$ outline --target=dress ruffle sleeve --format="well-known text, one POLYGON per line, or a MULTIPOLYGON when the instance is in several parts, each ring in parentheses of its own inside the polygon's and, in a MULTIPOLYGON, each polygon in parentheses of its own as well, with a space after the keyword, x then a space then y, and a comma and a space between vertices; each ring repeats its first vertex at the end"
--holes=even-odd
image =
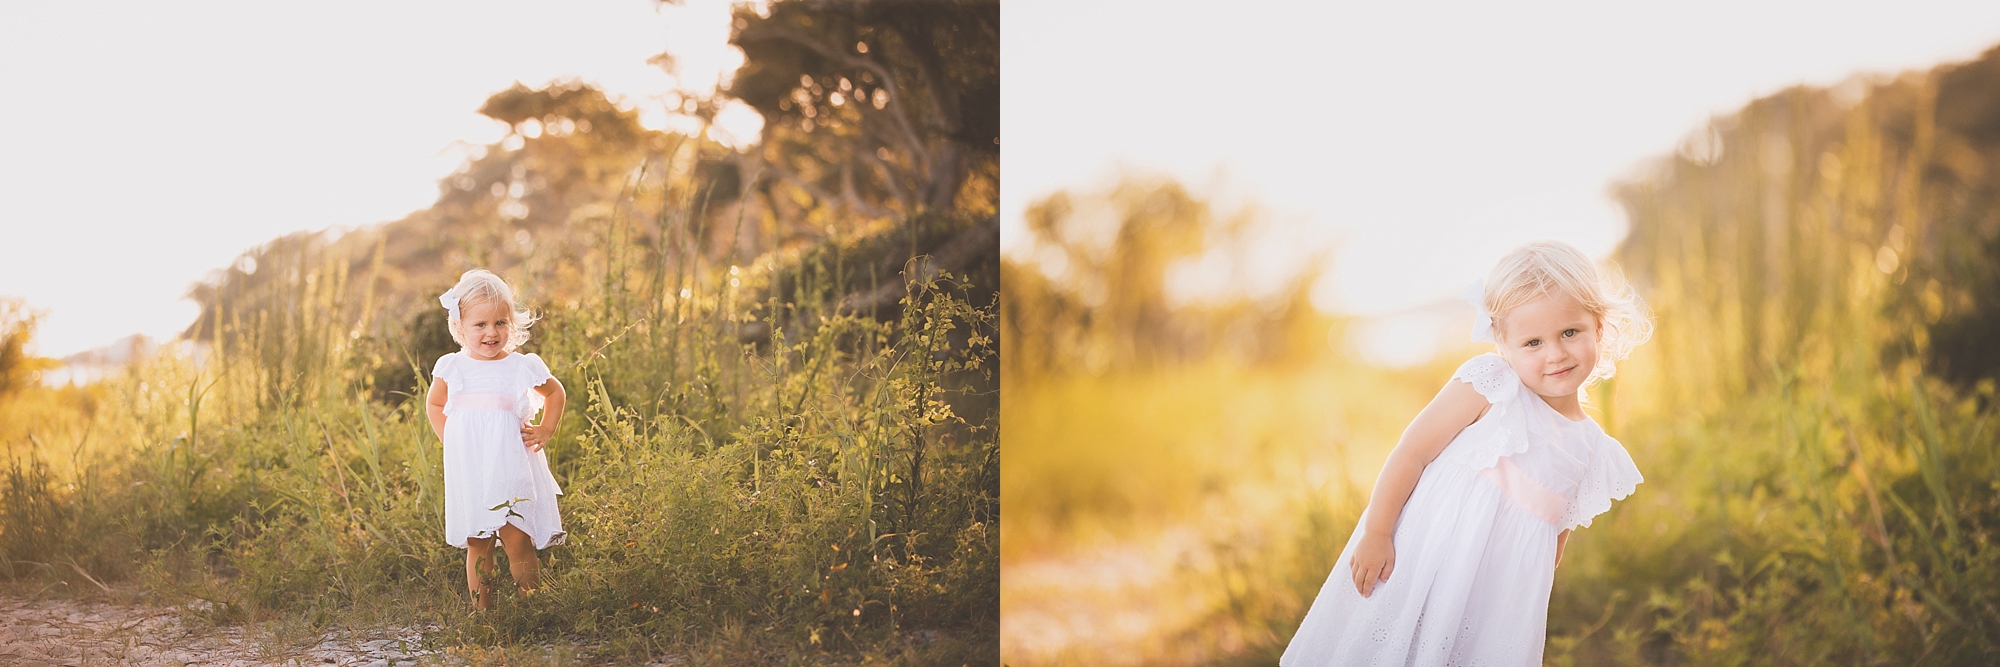
POLYGON ((455 413, 456 396, 464 387, 459 378, 456 353, 449 353, 439 357, 435 363, 431 373, 432 383, 443 382, 453 393, 449 394, 447 402, 443 409, 443 414, 449 417, 455 413))
POLYGON ((523 355, 522 363, 517 366, 521 374, 520 379, 524 390, 528 390, 539 385, 554 377, 546 364, 538 355, 530 353, 523 355))
POLYGON ((521 415, 524 419, 529 418, 544 405, 545 399, 542 394, 534 389, 554 377, 544 361, 536 354, 530 353, 521 355, 522 359, 515 365, 519 372, 519 385, 523 393, 524 407, 521 415))
POLYGON ((1495 466, 1501 458, 1526 451, 1530 446, 1527 406, 1521 405, 1520 398, 1524 391, 1520 378, 1502 358, 1494 354, 1484 354, 1473 358, 1462 364, 1453 377, 1453 381, 1466 381, 1492 405, 1478 421, 1466 428, 1465 437, 1459 437, 1438 458, 1455 462, 1480 470, 1495 466))
POLYGON ((1592 457, 1584 476, 1579 482, 1575 494, 1557 527, 1562 531, 1580 527, 1589 527, 1593 518, 1609 510, 1615 500, 1620 500, 1630 495, 1644 478, 1621 443, 1607 435, 1600 435, 1592 450, 1592 457))
POLYGON ((448 385, 456 382, 455 365, 456 353, 440 356, 435 363, 431 374, 433 381, 444 380, 448 385))
POLYGON ((1519 377, 1501 356, 1489 353, 1476 356, 1463 363, 1455 373, 1452 379, 1469 383, 1492 403, 1497 404, 1519 397, 1522 384, 1519 377))

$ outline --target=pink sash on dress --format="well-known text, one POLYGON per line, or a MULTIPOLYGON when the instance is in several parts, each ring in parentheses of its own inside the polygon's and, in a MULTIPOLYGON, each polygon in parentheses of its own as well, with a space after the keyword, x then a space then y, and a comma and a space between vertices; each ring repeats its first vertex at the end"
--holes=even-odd
POLYGON ((1548 490, 1533 480, 1507 457, 1500 457, 1495 466, 1481 470, 1481 474, 1491 480, 1515 503, 1535 516, 1552 525, 1558 525, 1567 506, 1567 499, 1548 490))
POLYGON ((505 411, 511 413, 516 412, 518 403, 517 398, 500 395, 486 394, 458 395, 454 394, 449 397, 448 402, 454 410, 477 409, 489 409, 505 411))

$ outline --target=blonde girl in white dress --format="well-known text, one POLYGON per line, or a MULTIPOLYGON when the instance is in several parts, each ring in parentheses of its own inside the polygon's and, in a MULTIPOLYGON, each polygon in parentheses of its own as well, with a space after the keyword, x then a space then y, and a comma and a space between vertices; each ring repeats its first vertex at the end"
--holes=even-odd
POLYGON ((1498 352, 1469 359, 1412 422, 1386 461, 1364 514, 1280 662, 1286 667, 1370 665, 1425 666, 1540 666, 1552 580, 1570 533, 1631 493, 1642 478, 1627 452, 1582 410, 1583 390, 1594 381, 1612 376, 1614 365, 1650 335, 1651 324, 1629 287, 1566 244, 1543 240, 1513 251, 1465 295, 1477 310, 1473 340, 1495 342, 1498 352))
POLYGON ((446 309, 452 337, 463 349, 437 359, 427 402, 429 419, 444 446, 445 492, 445 538, 450 545, 466 549, 466 575, 476 609, 490 609, 491 602, 485 578, 495 573, 494 540, 503 544, 515 583, 524 594, 538 587, 538 549, 564 543, 564 535, 555 497, 563 492, 551 474, 543 448, 557 429, 566 403, 564 388, 538 356, 513 352, 526 339, 534 316, 515 302, 514 293, 496 274, 474 269, 438 299, 446 309), (539 423, 530 422, 537 409, 543 412, 539 423))

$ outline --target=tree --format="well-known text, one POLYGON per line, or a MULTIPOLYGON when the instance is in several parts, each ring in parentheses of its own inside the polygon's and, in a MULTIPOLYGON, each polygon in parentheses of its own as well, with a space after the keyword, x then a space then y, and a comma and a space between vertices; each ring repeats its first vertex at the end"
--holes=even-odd
POLYGON ((905 0, 794 0, 771 3, 765 16, 744 5, 736 9, 732 41, 746 56, 726 93, 756 109, 765 122, 759 147, 748 153, 749 169, 760 169, 808 194, 818 204, 836 204, 870 217, 959 209, 981 212, 997 209, 999 142, 999 4, 985 1, 933 2, 905 0))
POLYGON ((32 338, 40 314, 30 309, 20 299, 0 298, 0 399, 7 398, 38 382, 40 371, 55 367, 57 363, 50 359, 35 357, 27 352, 27 344, 32 338))

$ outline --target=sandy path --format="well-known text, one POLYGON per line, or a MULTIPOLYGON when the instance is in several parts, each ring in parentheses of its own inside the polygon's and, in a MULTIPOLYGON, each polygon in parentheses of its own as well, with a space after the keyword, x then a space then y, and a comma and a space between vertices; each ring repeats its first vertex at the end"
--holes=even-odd
POLYGON ((1213 596, 1196 581, 1189 581, 1206 557, 1201 535, 1190 529, 1176 529, 1145 543, 1111 545, 1097 551, 1004 563, 1001 585, 1001 654, 1009 665, 1075 664, 1108 665, 1182 664, 1191 661, 1169 639, 1198 623, 1214 606, 1213 596))
POLYGON ((421 633, 418 629, 386 630, 350 636, 327 634, 314 643, 287 646, 261 633, 241 627, 215 627, 199 621, 186 622, 178 609, 91 601, 0 597, 0 664, 34 667, 114 665, 211 665, 221 667, 276 665, 364 665, 375 666, 439 664, 443 655, 418 650, 421 633))

